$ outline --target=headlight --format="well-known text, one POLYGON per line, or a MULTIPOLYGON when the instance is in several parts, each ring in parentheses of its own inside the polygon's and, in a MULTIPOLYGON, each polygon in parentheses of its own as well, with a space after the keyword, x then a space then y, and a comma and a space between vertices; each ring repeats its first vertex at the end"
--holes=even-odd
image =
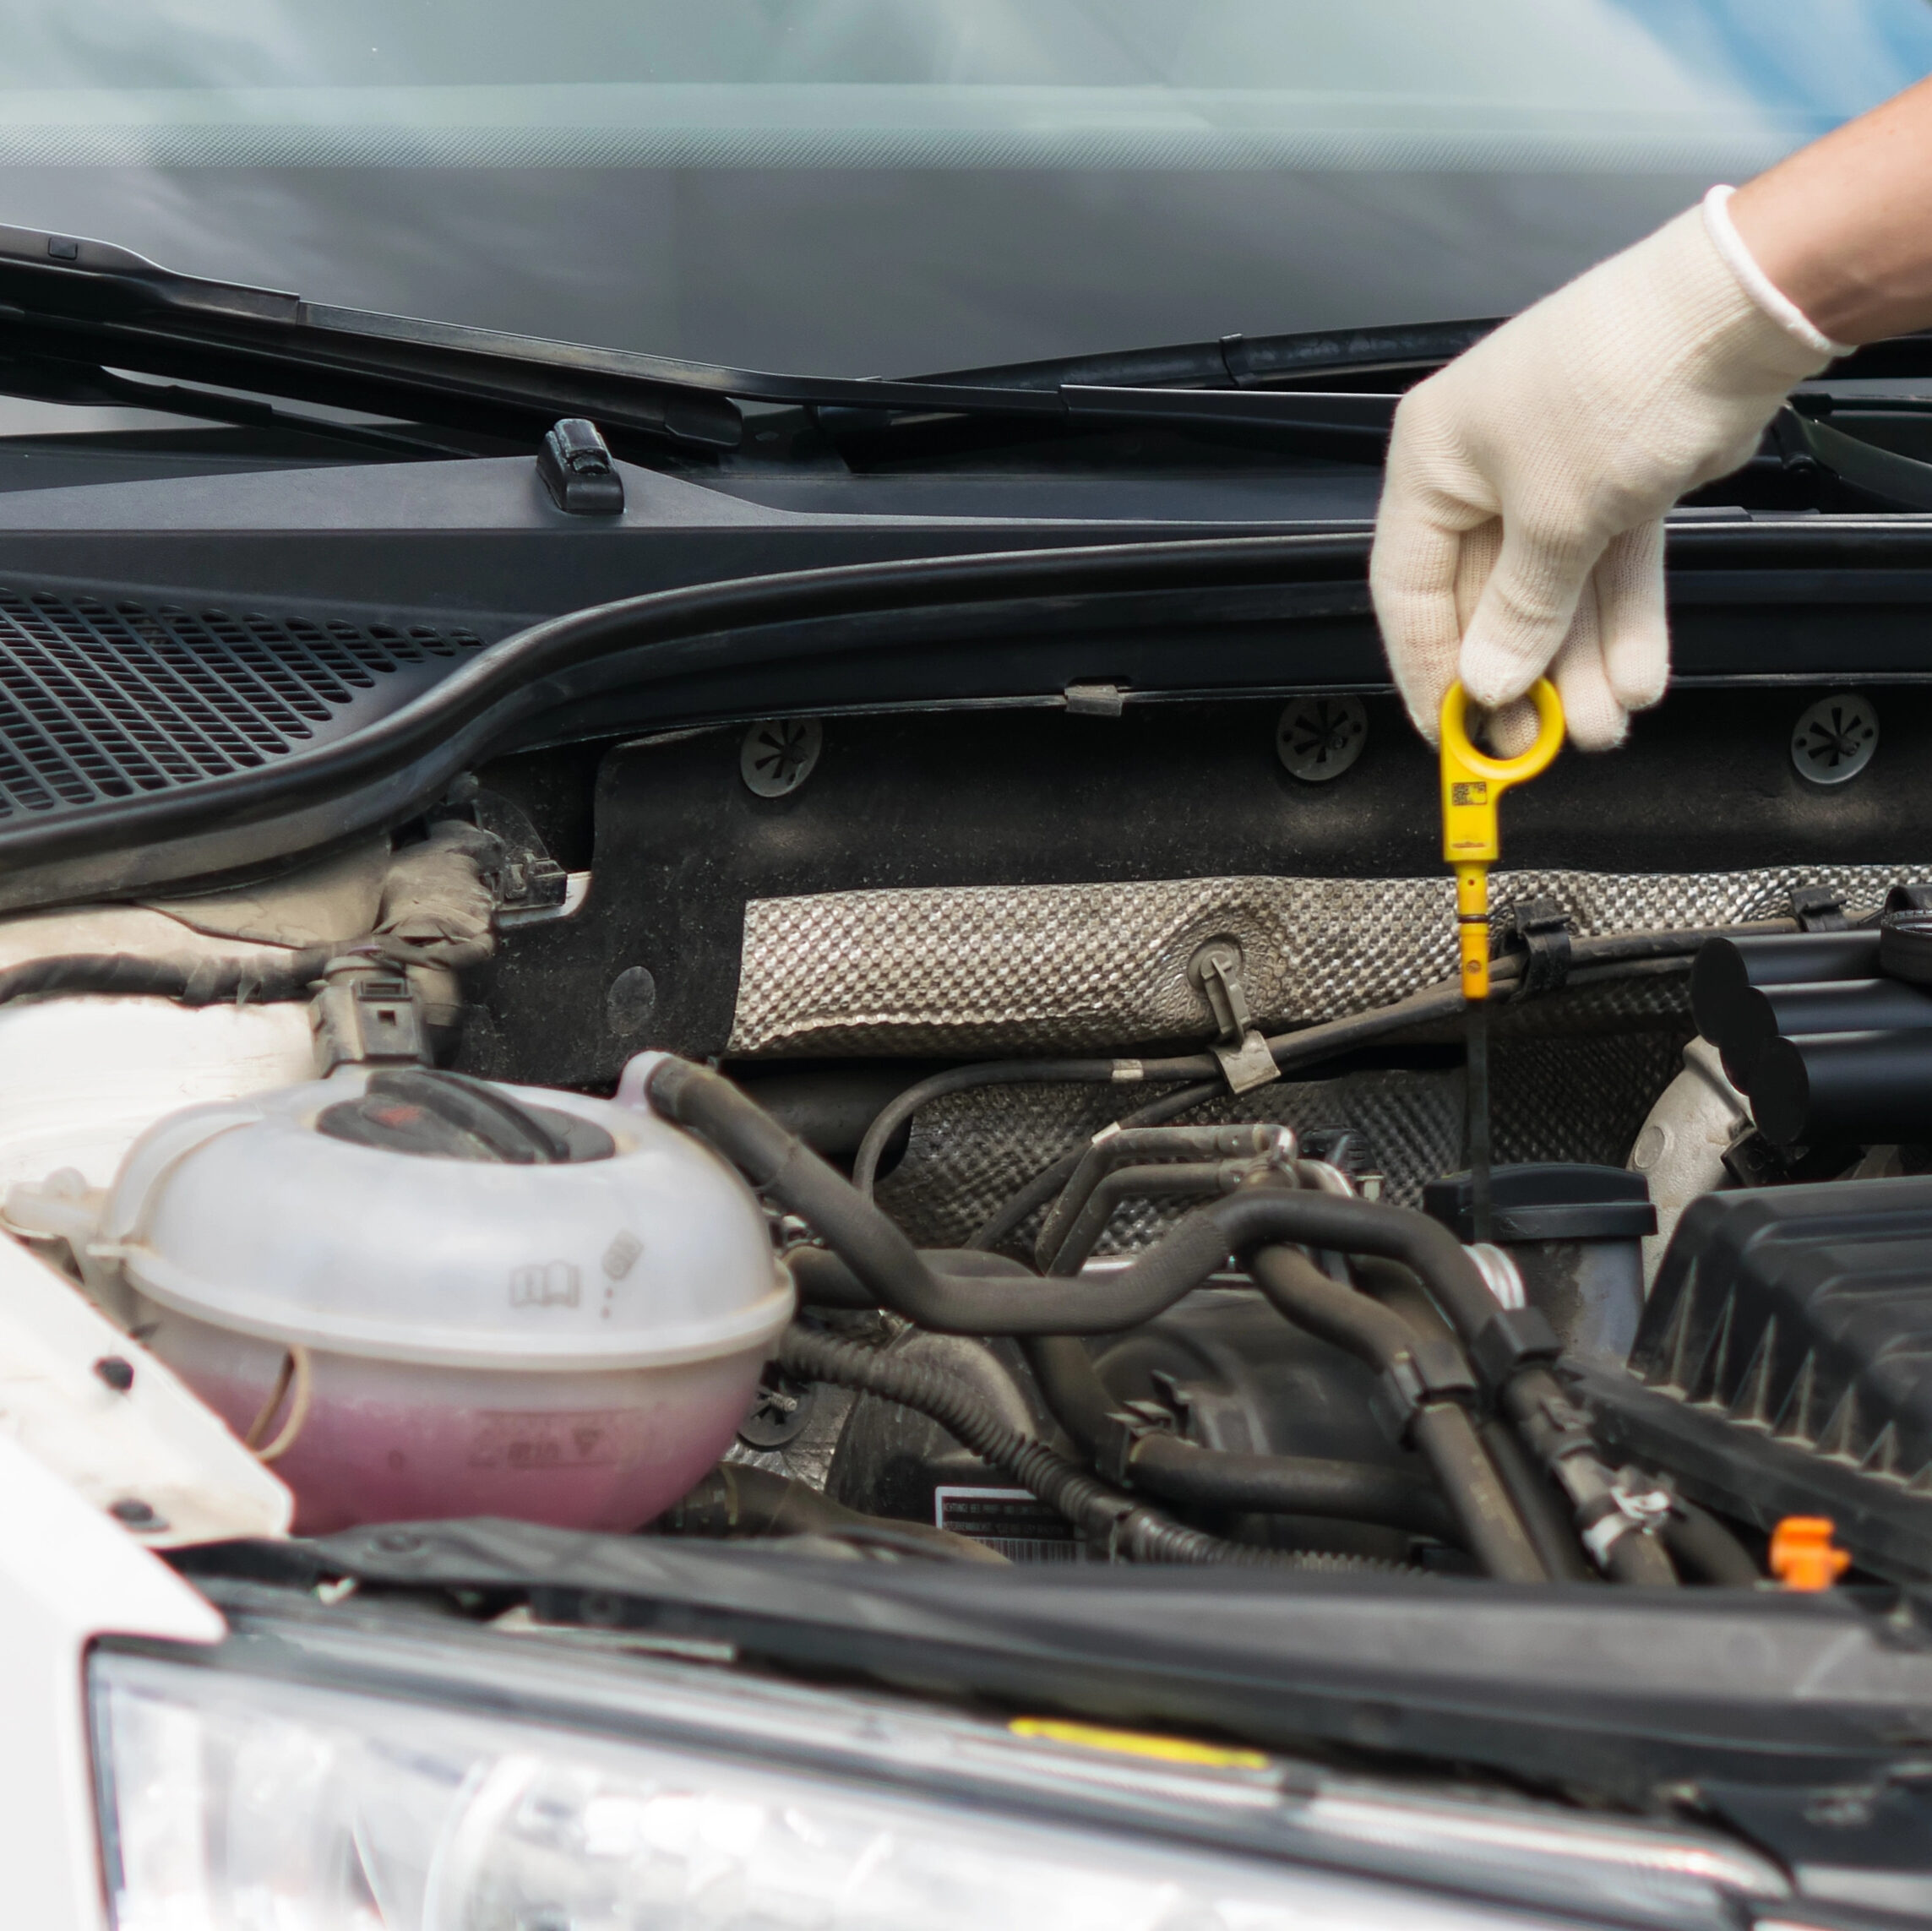
MULTIPOLYGON (((1020 1780, 917 1790, 733 1755, 748 1740, 721 1697, 716 1753, 672 1740, 612 1740, 552 1724, 392 1695, 128 1654, 96 1656, 92 1681, 109 1887, 117 1931, 862 1931, 1035 1927, 1059 1931, 1476 1931, 1497 1914, 1424 1891, 1178 1841, 1142 1828, 1102 1829, 1027 1809, 1026 1786, 1044 1794, 1059 1754, 992 1738, 1028 1767, 1020 1780)), ((1621 1878, 1664 1923, 1729 1922, 1707 1880, 1733 1875, 1625 1853, 1621 1878)), ((1202 1792, 1203 1809, 1250 1836, 1283 1807, 1276 1779, 1235 1777, 1202 1792)), ((1135 1765, 1101 1771, 1145 1817, 1155 1784, 1135 1792, 1135 1765)), ((1508 1863, 1511 1848, 1493 1835, 1480 1854, 1508 1863)), ((1167 1787, 1172 1815, 1189 1800, 1177 1778, 1167 1787)), ((1555 1919, 1510 1913, 1522 1931, 1555 1919)))

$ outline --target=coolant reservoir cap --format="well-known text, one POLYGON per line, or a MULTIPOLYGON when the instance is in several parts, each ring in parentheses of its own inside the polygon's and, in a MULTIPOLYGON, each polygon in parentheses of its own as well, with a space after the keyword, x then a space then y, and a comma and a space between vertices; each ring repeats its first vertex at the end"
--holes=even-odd
POLYGON ((241 1333, 344 1353, 436 1364, 560 1369, 667 1366, 732 1355, 776 1336, 793 1305, 790 1279, 775 1259, 764 1210, 742 1178, 708 1148, 657 1117, 572 1093, 512 1087, 411 1069, 344 1069, 330 1079, 237 1101, 188 1108, 161 1122, 132 1147, 106 1199, 97 1242, 139 1292, 175 1312, 241 1333))
POLYGON ((363 1093, 323 1109, 316 1122, 318 1130, 330 1138, 418 1156, 519 1165, 547 1165, 609 1158, 617 1150, 611 1134, 595 1123, 548 1106, 521 1103, 499 1085, 447 1072, 413 1067, 378 1070, 370 1074, 363 1093))

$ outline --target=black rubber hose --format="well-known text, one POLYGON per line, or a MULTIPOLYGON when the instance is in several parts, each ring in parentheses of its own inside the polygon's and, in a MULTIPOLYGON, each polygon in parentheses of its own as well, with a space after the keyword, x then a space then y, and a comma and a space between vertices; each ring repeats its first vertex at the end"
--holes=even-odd
POLYGON ((1244 1178, 1248 1167, 1239 1161, 1171 1161, 1122 1167, 1102 1175, 1064 1232, 1046 1274, 1056 1279, 1077 1276, 1119 1205, 1129 1198, 1214 1197, 1229 1192, 1244 1178))
MULTIPOLYGON (((1213 1450, 1170 1435, 1150 1432, 1134 1442, 1125 1463, 1132 1486, 1167 1500, 1234 1511, 1291 1515, 1391 1526, 1459 1544, 1461 1530, 1439 1493, 1426 1482, 1398 1469, 1341 1460, 1213 1450)), ((1071 1337, 1037 1337, 1022 1345, 1048 1409, 1091 1460, 1109 1428, 1115 1405, 1082 1345, 1071 1337)))
POLYGON ((1493 1415, 1483 1419, 1478 1433, 1547 1571, 1557 1580, 1593 1582, 1597 1577, 1586 1559, 1563 1499, 1514 1431, 1500 1418, 1493 1415))
POLYGON ((653 1526, 656 1534, 708 1538, 761 1538, 813 1535, 846 1539, 895 1549, 931 1559, 1006 1564, 1006 1558, 973 1539, 923 1523, 879 1517, 843 1506, 804 1482, 755 1466, 728 1463, 720 1463, 653 1526))
POLYGON ((1667 1548, 1679 1568, 1701 1582, 1722 1586, 1753 1588, 1764 1580, 1763 1574, 1740 1541, 1716 1517, 1695 1504, 1679 1498, 1661 1530, 1667 1548))
POLYGON ((1427 1482, 1397 1470, 1338 1459, 1213 1450, 1169 1436, 1143 1436, 1127 1464, 1133 1485, 1171 1503, 1228 1510, 1344 1520, 1397 1528, 1460 1547, 1462 1528, 1439 1493, 1427 1482))
POLYGON ((1041 1273, 1053 1271, 1052 1264, 1074 1223, 1097 1187, 1107 1174, 1121 1167, 1152 1162, 1177 1162, 1257 1156, 1266 1153, 1276 1144, 1282 1129, 1275 1126, 1246 1125, 1118 1128, 1096 1134, 1081 1152, 1072 1173, 1042 1224, 1034 1249, 1035 1267, 1041 1273))
MULTIPOLYGON (((1513 1430, 1493 1413, 1480 1422, 1478 1433, 1548 1572, 1557 1579, 1581 1581, 1596 1580, 1596 1573, 1586 1558, 1565 1500, 1513 1430)), ((1439 1310, 1409 1270, 1392 1262, 1358 1256, 1352 1264, 1355 1281, 1381 1306, 1399 1316, 1412 1330, 1439 1343, 1456 1346, 1456 1336, 1439 1310)))
POLYGON ((924 1261, 896 1224, 726 1080, 691 1063, 667 1057, 653 1068, 645 1086, 653 1109, 704 1134, 758 1187, 805 1220, 864 1283, 878 1306, 886 1307, 934 1331, 974 1335, 1105 1331, 1138 1322, 1172 1304, 1222 1264, 1228 1251, 1218 1230, 1187 1220, 1102 1289, 1084 1282, 940 1275, 924 1261))
MULTIPOLYGON (((792 1275, 801 1305, 854 1311, 877 1311, 880 1301, 839 1256, 825 1248, 801 1244, 787 1249, 783 1257, 792 1275)), ((1021 1262, 981 1249, 919 1249, 921 1259, 940 1276, 1031 1279, 1031 1272, 1021 1262)))
MULTIPOLYGON (((1237 1251, 1266 1241, 1287 1243, 1401 1263, 1418 1276, 1462 1343, 1472 1342, 1499 1309, 1497 1301, 1472 1259, 1450 1228, 1419 1211, 1331 1194, 1255 1187, 1189 1217, 1212 1215, 1230 1227, 1237 1251)), ((1354 1296, 1355 1304, 1394 1323, 1392 1330, 1420 1342, 1423 1338, 1400 1316, 1363 1296, 1354 1296)))
POLYGON ((759 1187, 808 1221, 884 1306, 934 1331, 982 1335, 1111 1332, 1137 1325, 1163 1311, 1237 1254, 1281 1241, 1399 1259, 1418 1274, 1461 1334, 1472 1339, 1497 1306, 1479 1271, 1449 1229, 1419 1212, 1311 1190, 1252 1186, 1195 1210, 1102 1286, 1080 1281, 971 1278, 936 1274, 893 1221, 724 1078, 689 1062, 666 1057, 650 1071, 645 1090, 656 1111, 702 1134, 759 1187))
POLYGON ((36 959, 0 971, 0 1004, 26 996, 57 993, 166 997, 194 1007, 221 1003, 266 1003, 306 999, 335 950, 315 949, 270 958, 177 956, 151 958, 124 954, 68 955, 36 959))
POLYGON ((1498 1471, 1484 1450, 1469 1412, 1450 1390, 1473 1390, 1473 1379, 1450 1342, 1418 1332, 1397 1314, 1323 1274, 1305 1255, 1288 1248, 1271 1245, 1249 1257, 1251 1276, 1278 1310, 1297 1325, 1356 1355, 1391 1383, 1414 1391, 1408 1423, 1411 1441, 1428 1460, 1461 1530, 1459 1538, 1488 1574, 1502 1580, 1540 1582, 1550 1580, 1548 1570, 1498 1471))
POLYGON ((896 1402, 937 1422, 968 1449, 1069 1519, 1083 1536, 1131 1560, 1188 1564, 1219 1564, 1336 1572, 1386 1569, 1389 1565, 1359 1558, 1268 1549, 1231 1542, 1179 1524, 1079 1469, 1049 1448, 1011 1428, 964 1380, 917 1361, 886 1354, 794 1324, 781 1340, 777 1357, 781 1369, 802 1379, 830 1382, 896 1402))
MULTIPOLYGON (((1499 1405, 1529 1449, 1566 1495, 1579 1529, 1600 1530, 1617 1508, 1618 1477, 1597 1455, 1585 1419, 1547 1365, 1533 1361, 1507 1377, 1497 1393, 1499 1405)), ((1679 1580, 1665 1543, 1635 1522, 1625 1525, 1598 1554, 1599 1564, 1616 1582, 1674 1587, 1679 1580)))
POLYGON ((1472 1336, 1497 1306, 1480 1274, 1448 1228, 1418 1212, 1309 1190, 1253 1186, 1195 1210, 1103 1285, 1079 1281, 961 1277, 935 1273, 892 1221, 726 1080, 702 1067, 667 1056, 651 1069, 645 1088, 654 1110, 702 1134, 760 1189, 807 1221, 884 1306, 934 1331, 977 1335, 1111 1332, 1140 1324, 1167 1308, 1237 1254, 1278 1241, 1401 1259, 1418 1273, 1461 1333, 1472 1336))
MULTIPOLYGON (((1084 1141, 1056 1159, 1003 1204, 971 1237, 970 1248, 993 1250, 1017 1230, 1031 1215, 1060 1192, 1083 1159, 1088 1143, 1084 1141)), ((1226 1094, 1225 1082, 1218 1079, 1172 1091, 1114 1123, 1123 1129, 1160 1125, 1226 1094)))
POLYGON ((1642 1586, 1675 1587, 1680 1583, 1666 1543, 1647 1532, 1634 1530, 1625 1532, 1610 1544, 1604 1566, 1613 1580, 1621 1584, 1642 1586))
POLYGON ((921 1107, 940 1097, 989 1085, 1056 1084, 1140 1085, 1203 1079, 1216 1074, 1219 1064, 1211 1054, 1204 1053, 1153 1060, 1100 1058, 976 1063, 938 1073, 907 1088, 880 1111, 865 1133, 852 1163, 852 1183, 863 1195, 870 1198, 880 1156, 895 1132, 921 1107))
MULTIPOLYGON (((1095 1330, 1109 1325, 1112 1297, 1080 1282, 1049 1286, 1036 1280, 939 1274, 925 1261, 895 1223, 725 1079, 691 1063, 667 1057, 651 1070, 645 1088, 653 1109, 699 1133, 740 1168, 753 1184, 804 1219, 864 1285, 873 1306, 887 1308, 934 1331, 974 1335, 1069 1331, 1068 1323, 1095 1330), (1036 1305, 1039 1292, 1052 1299, 1036 1305)), ((1191 1284, 1170 1266, 1163 1276, 1163 1306, 1181 1297, 1191 1284)))
POLYGON ((1487 1453, 1468 1410, 1456 1402, 1425 1403, 1415 1411, 1410 1424, 1412 1443, 1429 1460, 1461 1526, 1461 1539, 1489 1576, 1511 1582, 1544 1582, 1551 1578, 1508 1490, 1487 1453))
POLYGON ((1266 1247, 1249 1256, 1249 1276, 1277 1310, 1298 1327, 1348 1352, 1380 1374, 1402 1373, 1405 1363, 1412 1364, 1414 1378, 1423 1390, 1474 1389, 1474 1379, 1452 1334, 1420 1332, 1392 1310, 1330 1277, 1304 1255, 1290 1248, 1266 1247))

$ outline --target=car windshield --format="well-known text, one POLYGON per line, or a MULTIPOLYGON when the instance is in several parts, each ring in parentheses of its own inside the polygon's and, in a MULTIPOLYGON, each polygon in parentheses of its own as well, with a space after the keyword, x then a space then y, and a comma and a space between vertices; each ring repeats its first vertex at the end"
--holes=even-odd
POLYGON ((183 271, 291 288, 318 300, 745 365, 827 373, 904 373, 1177 340, 1506 313, 1654 224, 1719 179, 1739 179, 1932 69, 1932 7, 1920 0, 7 0, 0 8, 0 220, 119 242, 183 271))

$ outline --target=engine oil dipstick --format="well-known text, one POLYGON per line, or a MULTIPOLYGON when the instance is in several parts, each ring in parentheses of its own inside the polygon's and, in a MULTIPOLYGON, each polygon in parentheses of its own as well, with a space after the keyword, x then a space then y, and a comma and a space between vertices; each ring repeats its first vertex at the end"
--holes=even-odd
POLYGON ((1467 733, 1467 697, 1460 681, 1450 686, 1439 715, 1441 797, 1445 859, 1455 869, 1461 987, 1466 1004, 1467 1145, 1473 1239, 1478 1244, 1492 1240, 1488 1001, 1490 991, 1488 870, 1499 855, 1498 806, 1504 791, 1542 773, 1559 753, 1565 732, 1560 698, 1551 683, 1543 678, 1528 693, 1538 719, 1537 737, 1527 750, 1514 759, 1498 759, 1476 748, 1467 733))

